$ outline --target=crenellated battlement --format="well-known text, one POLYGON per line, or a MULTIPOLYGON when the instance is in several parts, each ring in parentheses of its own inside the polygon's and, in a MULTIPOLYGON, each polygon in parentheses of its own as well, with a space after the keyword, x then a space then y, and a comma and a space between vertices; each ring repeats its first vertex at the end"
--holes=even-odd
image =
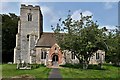
POLYGON ((31 5, 29 5, 21 4, 21 9, 36 9, 36 10, 40 9, 40 7, 36 5, 35 6, 31 5))

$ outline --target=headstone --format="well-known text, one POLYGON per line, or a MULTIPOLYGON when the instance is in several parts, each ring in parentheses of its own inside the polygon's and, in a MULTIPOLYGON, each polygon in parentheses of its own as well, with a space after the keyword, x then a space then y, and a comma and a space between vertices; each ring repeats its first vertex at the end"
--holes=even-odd
POLYGON ((17 69, 23 69, 21 70, 27 69, 31 69, 31 66, 27 63, 25 63, 24 59, 22 62, 18 61, 17 65, 17 69))
POLYGON ((52 62, 51 64, 52 60, 50 58, 48 61, 48 65, 49 67, 52 66, 52 62))
POLYGON ((47 64, 46 62, 47 62, 45 58, 45 67, 47 64))
POLYGON ((17 68, 18 70, 20 66, 18 62, 17 64, 17 68))
POLYGON ((109 62, 109 64, 112 64, 112 62, 109 62))
POLYGON ((12 62, 8 62, 8 64, 12 64, 12 62))

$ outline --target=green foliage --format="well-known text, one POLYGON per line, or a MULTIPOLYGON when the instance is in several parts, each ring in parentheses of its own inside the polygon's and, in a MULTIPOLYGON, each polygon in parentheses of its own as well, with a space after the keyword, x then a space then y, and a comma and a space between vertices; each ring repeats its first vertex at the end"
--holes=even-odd
MULTIPOLYGON (((16 64, 3 64, 2 67, 2 77, 5 78, 9 78, 17 76, 26 75, 26 74, 32 76, 36 78, 47 78, 49 74, 49 72, 52 70, 50 68, 44 67, 40 65, 39 64, 39 68, 37 68, 30 70, 20 70, 16 69, 16 64)), ((35 63, 34 66, 35 68, 35 63)))
POLYGON ((35 69, 41 67, 47 67, 43 64, 31 64, 29 65, 33 68, 31 69, 35 69))
POLYGON ((66 19, 60 22, 63 22, 61 23, 57 23, 57 26, 53 28, 54 33, 55 32, 58 44, 59 44, 62 50, 68 50, 72 52, 73 53, 75 53, 75 56, 78 58, 79 62, 87 65, 88 64, 90 59, 94 52, 96 52, 98 49, 107 50, 105 43, 104 38, 105 37, 104 32, 106 32, 106 28, 98 29, 99 25, 97 24, 97 20, 95 23, 92 19, 91 20, 92 16, 83 16, 81 12, 80 15, 81 16, 80 20, 73 20, 70 14, 68 15, 67 19, 66 19), (64 34, 62 35, 59 33, 63 32, 64 34))
POLYGON ((64 69, 65 67, 70 68, 76 68, 77 69, 82 68, 82 65, 78 64, 72 64, 68 63, 64 65, 59 65, 62 66, 64 69))
POLYGON ((12 54, 14 49, 16 40, 16 36, 18 24, 19 17, 16 15, 12 13, 9 13, 9 15, 5 14, 1 14, 2 18, 2 50, 3 58, 5 54, 12 54))
POLYGON ((106 35, 106 42, 108 46, 108 50, 106 54, 106 62, 111 62, 116 65, 119 65, 120 63, 120 31, 119 26, 117 29, 109 31, 108 35, 106 35))
POLYGON ((119 70, 117 69, 120 69, 120 67, 116 67, 111 65, 104 64, 103 67, 105 69, 101 70, 97 69, 96 71, 97 65, 92 65, 88 67, 93 69, 90 69, 86 70, 81 69, 69 68, 60 68, 60 72, 61 72, 63 78, 76 78, 74 79, 81 78, 86 78, 84 79, 88 78, 88 80, 91 79, 89 80, 94 80, 95 79, 96 80, 96 78, 100 78, 98 79, 102 80, 100 79, 105 80, 103 79, 107 80, 105 79, 109 80, 113 79, 113 80, 117 78, 119 79, 117 80, 119 80, 120 76, 118 73, 119 73, 119 70), (94 69, 92 68, 96 68, 94 69))
MULTIPOLYGON (((68 63, 64 65, 59 65, 62 66, 64 69, 66 67, 67 68, 80 69, 84 68, 82 66, 82 64, 72 64, 68 63)), ((100 68, 99 65, 96 64, 92 65, 94 64, 89 64, 88 67, 88 69, 99 70, 106 70, 104 68, 100 68)))

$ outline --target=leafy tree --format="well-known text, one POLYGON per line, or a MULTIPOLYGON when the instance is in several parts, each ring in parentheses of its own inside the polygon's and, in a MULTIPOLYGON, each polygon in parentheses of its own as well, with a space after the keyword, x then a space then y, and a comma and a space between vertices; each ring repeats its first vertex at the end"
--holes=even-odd
POLYGON ((83 64, 83 68, 86 69, 87 69, 90 59, 94 52, 96 52, 98 49, 107 50, 105 43, 104 37, 105 35, 106 28, 98 29, 99 25, 97 24, 97 20, 95 23, 92 19, 91 20, 92 16, 83 16, 81 12, 80 15, 81 16, 80 20, 73 20, 70 14, 68 14, 67 19, 66 19, 62 21, 61 20, 60 18, 59 20, 60 22, 56 24, 58 25, 54 27, 52 26, 51 26, 56 35, 56 37, 57 41, 60 46, 62 50, 68 50, 72 53, 74 53, 77 58, 78 59, 80 64, 82 63, 83 64), (62 32, 63 34, 60 33, 62 32))
POLYGON ((120 25, 116 27, 118 27, 117 35, 118 37, 118 43, 117 47, 118 46, 117 50, 117 54, 118 62, 117 60, 118 64, 116 64, 120 66, 120 25))
POLYGON ((107 36, 106 37, 106 42, 108 45, 109 50, 108 51, 106 54, 106 60, 107 62, 111 62, 116 65, 120 64, 120 59, 119 61, 120 54, 119 49, 120 51, 120 31, 119 26, 117 29, 111 30, 109 32, 107 36))
POLYGON ((8 13, 10 14, 1 14, 2 18, 2 23, 1 21, 2 25, 2 55, 3 59, 2 57, 3 60, 1 61, 6 62, 14 60, 13 59, 13 55, 14 51, 13 53, 14 49, 16 40, 16 36, 18 23, 19 17, 16 15, 12 13, 8 13))

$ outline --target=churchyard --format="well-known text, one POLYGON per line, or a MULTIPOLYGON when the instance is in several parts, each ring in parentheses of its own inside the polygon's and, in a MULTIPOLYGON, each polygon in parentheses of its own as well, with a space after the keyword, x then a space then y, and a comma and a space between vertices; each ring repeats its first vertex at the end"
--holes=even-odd
MULTIPOLYGON (((59 66, 61 67, 59 69, 63 79, 66 78, 106 78, 111 79, 111 78, 115 79, 116 78, 120 78, 120 67, 117 67, 110 64, 104 64, 102 67, 102 69, 98 69, 96 65, 94 66, 87 67, 89 68, 86 70, 84 70, 77 65, 73 65, 67 64, 63 66, 59 66)), ((3 64, 2 67, 2 77, 5 78, 18 78, 22 77, 31 78, 48 78, 49 74, 51 70, 51 68, 48 68, 42 65, 38 65, 40 66, 38 67, 37 68, 35 64, 31 70, 22 70, 16 69, 17 65, 15 64, 3 64)))
MULTIPOLYGON (((88 79, 94 79, 98 78, 108 80, 120 80, 120 58, 119 60, 120 54, 120 44, 119 46, 120 40, 120 35, 119 37, 120 30, 119 25, 114 25, 114 27, 116 26, 118 27, 114 29, 110 29, 106 27, 108 26, 102 27, 101 26, 103 25, 99 25, 99 19, 98 21, 93 19, 93 15, 90 15, 84 16, 84 12, 78 12, 80 20, 77 20, 72 17, 71 10, 68 10, 68 15, 67 15, 65 20, 59 19, 59 21, 56 26, 50 24, 52 29, 53 33, 48 32, 44 32, 43 27, 43 20, 44 18, 42 14, 42 10, 40 6, 36 6, 21 4, 20 11, 20 16, 14 15, 16 14, 9 13, 9 15, 2 14, 3 19, 2 28, 2 44, 4 44, 2 47, 2 60, 3 64, 0 64, 2 75, 3 80, 15 79, 20 78, 20 80, 27 80, 31 79, 34 80, 38 79, 38 80, 50 78, 62 78, 62 80, 68 78, 72 80, 75 80, 71 78, 83 78, 90 80, 88 79), (57 70, 56 68, 57 65, 57 70), (59 72, 59 77, 58 75, 59 72)), ((99 14, 97 15, 101 17, 105 16, 105 20, 107 15, 100 16, 99 14)), ((111 20, 112 18, 108 19, 111 20)), ((98 10, 100 9, 95 9, 98 10)), ((110 17, 109 15, 108 18, 110 17)), ((109 24, 111 23, 106 23, 109 24)))
POLYGON ((96 65, 88 67, 88 69, 86 70, 80 69, 82 68, 78 69, 77 65, 76 67, 75 65, 70 68, 68 67, 64 68, 60 68, 60 72, 61 72, 63 78, 106 78, 111 79, 111 78, 115 79, 116 78, 120 78, 120 74, 119 76, 120 72, 120 67, 116 67, 111 65, 112 64, 104 64, 102 67, 102 69, 97 68, 97 66, 96 65))
POLYGON ((32 78, 47 78, 51 69, 43 66, 41 65, 38 67, 37 68, 35 64, 31 70, 24 70, 26 69, 22 70, 15 68, 18 66, 15 64, 3 64, 2 67, 2 77, 5 78, 13 78, 11 77, 18 78, 24 76, 26 76, 32 78))

